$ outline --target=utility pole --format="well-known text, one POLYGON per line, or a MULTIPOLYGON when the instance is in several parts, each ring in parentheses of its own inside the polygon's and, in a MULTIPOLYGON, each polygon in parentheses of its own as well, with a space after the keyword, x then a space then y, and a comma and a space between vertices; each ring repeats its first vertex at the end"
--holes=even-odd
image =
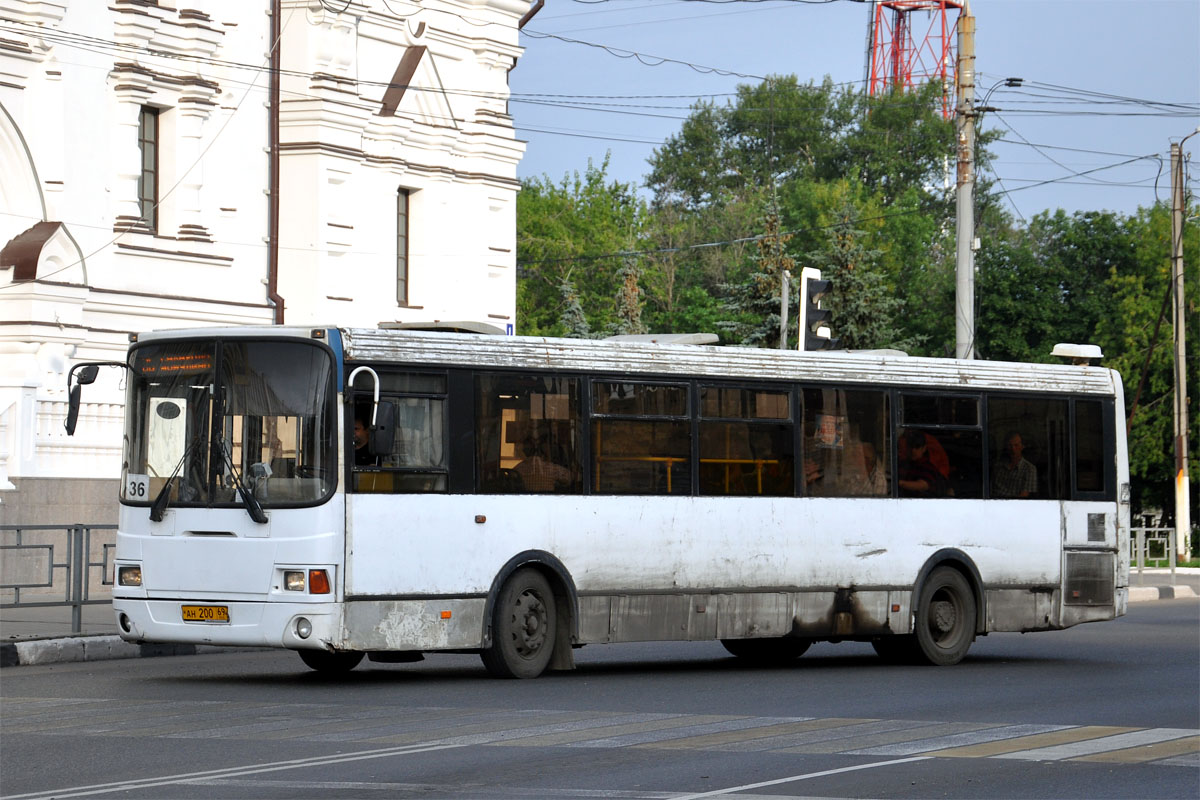
POLYGON ((957 359, 973 359, 975 348, 974 292, 974 187, 975 112, 974 105, 975 19, 967 1, 958 22, 957 104, 956 126, 957 130, 956 253, 956 343, 955 354, 957 359))
POLYGON ((1175 484, 1175 523, 1177 555, 1182 559, 1188 559, 1190 547, 1190 519, 1188 461, 1188 419, 1186 369, 1184 276, 1183 261, 1184 187, 1182 142, 1171 145, 1172 214, 1172 276, 1174 300, 1175 377, 1174 384, 1175 484))

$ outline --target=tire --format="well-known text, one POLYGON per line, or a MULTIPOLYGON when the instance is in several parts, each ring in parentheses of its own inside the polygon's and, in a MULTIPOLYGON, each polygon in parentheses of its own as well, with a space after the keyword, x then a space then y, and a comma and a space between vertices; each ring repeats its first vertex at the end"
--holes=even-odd
POLYGON ((720 640, 723 647, 734 656, 756 664, 769 665, 781 665, 797 659, 805 653, 811 644, 810 640, 792 637, 773 637, 769 638, 737 639, 724 639, 720 640))
POLYGON ((481 658, 489 673, 496 677, 509 678, 535 678, 547 668, 554 650, 557 623, 555 601, 549 582, 540 572, 531 568, 523 568, 516 571, 503 586, 496 599, 492 616, 491 645, 481 652, 481 658))
POLYGON ((955 569, 942 566, 933 570, 922 588, 915 618, 915 636, 918 654, 923 661, 936 666, 946 666, 956 664, 964 658, 975 636, 976 614, 975 596, 966 578, 955 569))
POLYGON ((297 651, 302 661, 310 668, 321 673, 333 675, 346 673, 353 669, 362 659, 364 654, 360 652, 347 652, 316 650, 306 650, 297 651))
POLYGON ((891 635, 872 639, 871 644, 876 653, 885 663, 894 664, 911 664, 917 661, 919 653, 915 637, 911 635, 891 635))

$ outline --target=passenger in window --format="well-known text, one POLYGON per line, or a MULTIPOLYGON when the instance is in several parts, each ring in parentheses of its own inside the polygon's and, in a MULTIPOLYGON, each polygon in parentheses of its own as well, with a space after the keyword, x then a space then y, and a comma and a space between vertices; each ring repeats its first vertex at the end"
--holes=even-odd
POLYGON ((1037 468, 1023 457, 1024 446, 1020 432, 1012 431, 1006 436, 1002 457, 993 465, 991 495, 997 498, 1028 498, 1037 493, 1037 468))
POLYGON ((524 459, 513 468, 520 477, 524 488, 528 492, 547 492, 562 491, 568 488, 571 482, 570 471, 549 458, 549 448, 544 442, 540 442, 532 437, 527 437, 522 446, 524 459))
POLYGON ((354 454, 354 462, 356 466, 377 466, 377 458, 371 454, 368 446, 369 436, 369 430, 364 421, 365 414, 355 413, 353 440, 355 449, 354 454))
POLYGON ((946 474, 941 471, 931 456, 930 437, 918 430, 907 430, 902 434, 901 441, 898 482, 902 496, 936 497, 949 495, 949 486, 946 474))
POLYGON ((869 441, 863 441, 858 444, 859 452, 859 460, 853 469, 848 470, 846 489, 846 494, 850 496, 884 496, 888 494, 887 478, 885 470, 878 456, 874 444, 869 441))

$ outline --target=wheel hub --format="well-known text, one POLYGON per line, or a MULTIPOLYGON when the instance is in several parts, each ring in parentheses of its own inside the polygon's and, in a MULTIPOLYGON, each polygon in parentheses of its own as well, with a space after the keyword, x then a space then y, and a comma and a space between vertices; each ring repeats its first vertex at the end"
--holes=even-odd
POLYGON ((946 600, 933 602, 930 607, 930 614, 932 626, 938 632, 944 634, 953 630, 957 623, 957 610, 954 603, 946 600))
POLYGON ((525 593, 519 600, 517 618, 517 632, 520 649, 528 653, 536 652, 541 647, 545 640, 545 608, 538 597, 530 593, 525 593))

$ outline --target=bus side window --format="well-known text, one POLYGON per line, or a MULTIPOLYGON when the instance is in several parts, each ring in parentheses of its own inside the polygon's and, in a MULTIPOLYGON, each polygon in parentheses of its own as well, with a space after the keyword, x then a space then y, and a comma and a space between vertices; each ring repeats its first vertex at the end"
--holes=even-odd
POLYGON ((700 391, 699 453, 699 495, 742 495, 789 496, 793 494, 794 454, 789 392, 727 387, 701 386, 700 391))
POLYGON ((1005 499, 1065 499, 1068 495, 1068 480, 1067 401, 1057 399, 1023 398, 991 396, 988 402, 987 437, 989 456, 989 497, 1005 499))
MULTIPOLYGON (((384 452, 354 465, 353 480, 354 490, 359 492, 406 493, 446 492, 448 485, 448 463, 446 441, 446 375, 381 371, 381 404, 388 403, 393 407, 394 427, 392 445, 384 452)), ((355 413, 370 425, 370 395, 363 395, 356 400, 355 413)))
POLYGON ((479 491, 486 493, 582 493, 582 464, 580 452, 580 382, 577 378, 499 374, 484 374, 476 377, 476 471, 479 491))
POLYGON ((813 496, 838 497, 890 497, 890 436, 887 392, 825 388, 806 388, 803 393, 804 411, 804 473, 806 494, 813 496))
POLYGON ((980 396, 925 393, 900 393, 901 436, 898 448, 901 496, 922 495, 912 487, 931 481, 910 480, 905 473, 912 475, 927 470, 926 463, 933 463, 945 482, 944 489, 937 477, 933 476, 937 495, 964 498, 983 498, 984 455, 980 396), (925 452, 914 461, 909 455, 909 446, 921 440, 922 436, 929 440, 925 452))
POLYGON ((1075 405, 1075 492, 1105 492, 1105 482, 1104 455, 1104 418, 1102 405, 1099 401, 1087 400, 1076 400, 1075 405))
POLYGON ((691 447, 687 390, 685 386, 621 382, 596 381, 592 385, 593 414, 592 419, 594 490, 599 493, 620 494, 676 494, 687 495, 691 493, 691 447))

